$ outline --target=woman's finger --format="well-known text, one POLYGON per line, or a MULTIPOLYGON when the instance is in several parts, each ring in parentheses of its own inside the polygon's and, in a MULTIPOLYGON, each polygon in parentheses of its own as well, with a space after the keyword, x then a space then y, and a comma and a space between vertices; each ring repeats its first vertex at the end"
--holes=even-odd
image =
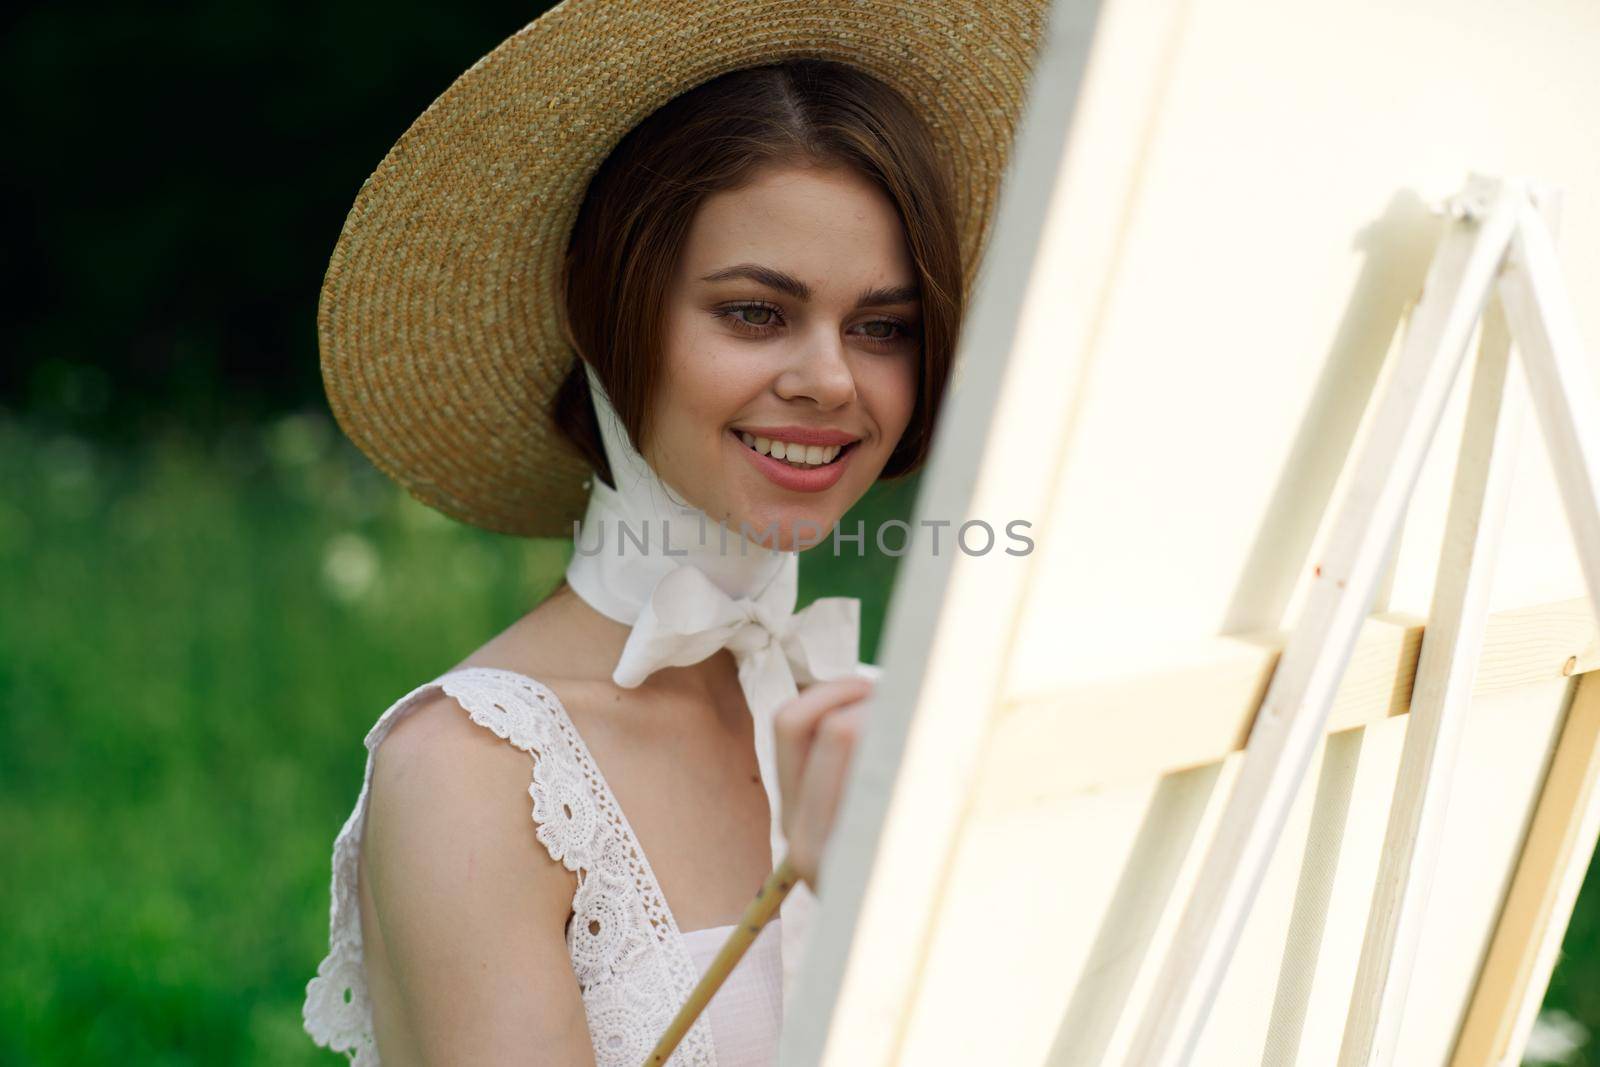
MULTIPOLYGON (((800 783, 807 752, 818 723, 825 714, 838 708, 866 699, 873 692, 873 681, 858 676, 814 683, 778 710, 775 719, 777 769, 780 798, 794 798, 800 783)), ((792 802, 785 799, 786 807, 792 802)))
POLYGON ((840 798, 866 714, 866 703, 857 703, 827 714, 817 726, 801 777, 791 840, 791 853, 798 846, 800 859, 796 864, 814 891, 820 892, 819 880, 821 856, 831 832, 840 798))

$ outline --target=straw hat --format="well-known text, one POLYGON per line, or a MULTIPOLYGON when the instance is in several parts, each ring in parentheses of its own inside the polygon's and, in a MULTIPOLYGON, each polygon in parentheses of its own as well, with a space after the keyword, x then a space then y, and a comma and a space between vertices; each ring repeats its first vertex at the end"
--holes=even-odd
POLYGON ((970 294, 1044 21, 1045 0, 587 0, 565 0, 501 44, 460 76, 406 131, 362 186, 334 249, 321 294, 318 322, 324 383, 336 421, 371 460, 419 500, 461 521, 521 536, 569 536, 587 503, 588 464, 553 426, 548 408, 575 355, 561 333, 556 303, 563 254, 589 179, 628 130, 670 99, 727 71, 799 57, 835 60, 872 72, 918 107, 951 171, 967 287, 970 294))

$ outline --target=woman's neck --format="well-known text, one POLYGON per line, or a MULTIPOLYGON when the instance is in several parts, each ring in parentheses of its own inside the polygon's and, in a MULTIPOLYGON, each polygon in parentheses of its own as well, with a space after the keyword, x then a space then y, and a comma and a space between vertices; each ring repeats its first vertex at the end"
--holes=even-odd
MULTIPOLYGON (((596 610, 564 580, 526 617, 530 622, 538 615, 540 626, 562 633, 563 660, 558 674, 608 684, 632 628, 596 610)), ((718 709, 719 715, 741 729, 748 715, 738 677, 737 664, 731 652, 724 649, 704 660, 688 666, 667 668, 657 671, 638 688, 691 697, 696 701, 718 709)))

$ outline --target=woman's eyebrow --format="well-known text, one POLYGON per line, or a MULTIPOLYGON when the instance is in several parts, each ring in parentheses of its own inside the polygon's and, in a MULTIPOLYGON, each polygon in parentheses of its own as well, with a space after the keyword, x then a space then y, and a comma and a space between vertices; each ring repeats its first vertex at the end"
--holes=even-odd
MULTIPOLYGON (((809 301, 813 291, 801 280, 785 272, 751 263, 740 263, 711 272, 700 279, 705 282, 715 282, 743 277, 775 290, 786 293, 802 301, 809 301)), ((859 295, 856 307, 919 302, 919 292, 915 285, 870 288, 859 295)))

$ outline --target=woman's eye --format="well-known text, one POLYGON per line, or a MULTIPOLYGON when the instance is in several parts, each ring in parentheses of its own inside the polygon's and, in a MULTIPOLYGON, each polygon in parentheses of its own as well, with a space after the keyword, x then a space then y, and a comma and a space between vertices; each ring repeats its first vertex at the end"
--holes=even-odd
MULTIPOLYGON (((778 308, 765 304, 750 303, 724 306, 715 310, 715 316, 724 319, 737 331, 753 336, 769 336, 784 325, 782 313, 778 308)), ((852 328, 852 332, 872 344, 880 346, 892 346, 913 338, 916 334, 915 328, 896 319, 877 319, 864 322, 852 328)))
POLYGON ((762 326, 770 324, 775 315, 771 308, 755 306, 747 306, 736 310, 745 316, 744 321, 750 325, 762 326))
POLYGON ((863 323, 861 328, 864 332, 866 339, 876 344, 893 344, 912 337, 915 331, 906 324, 894 319, 878 319, 863 323))
POLYGON ((717 317, 726 319, 734 329, 753 335, 766 334, 776 327, 780 321, 778 309, 768 305, 756 304, 727 305, 715 311, 717 317))

